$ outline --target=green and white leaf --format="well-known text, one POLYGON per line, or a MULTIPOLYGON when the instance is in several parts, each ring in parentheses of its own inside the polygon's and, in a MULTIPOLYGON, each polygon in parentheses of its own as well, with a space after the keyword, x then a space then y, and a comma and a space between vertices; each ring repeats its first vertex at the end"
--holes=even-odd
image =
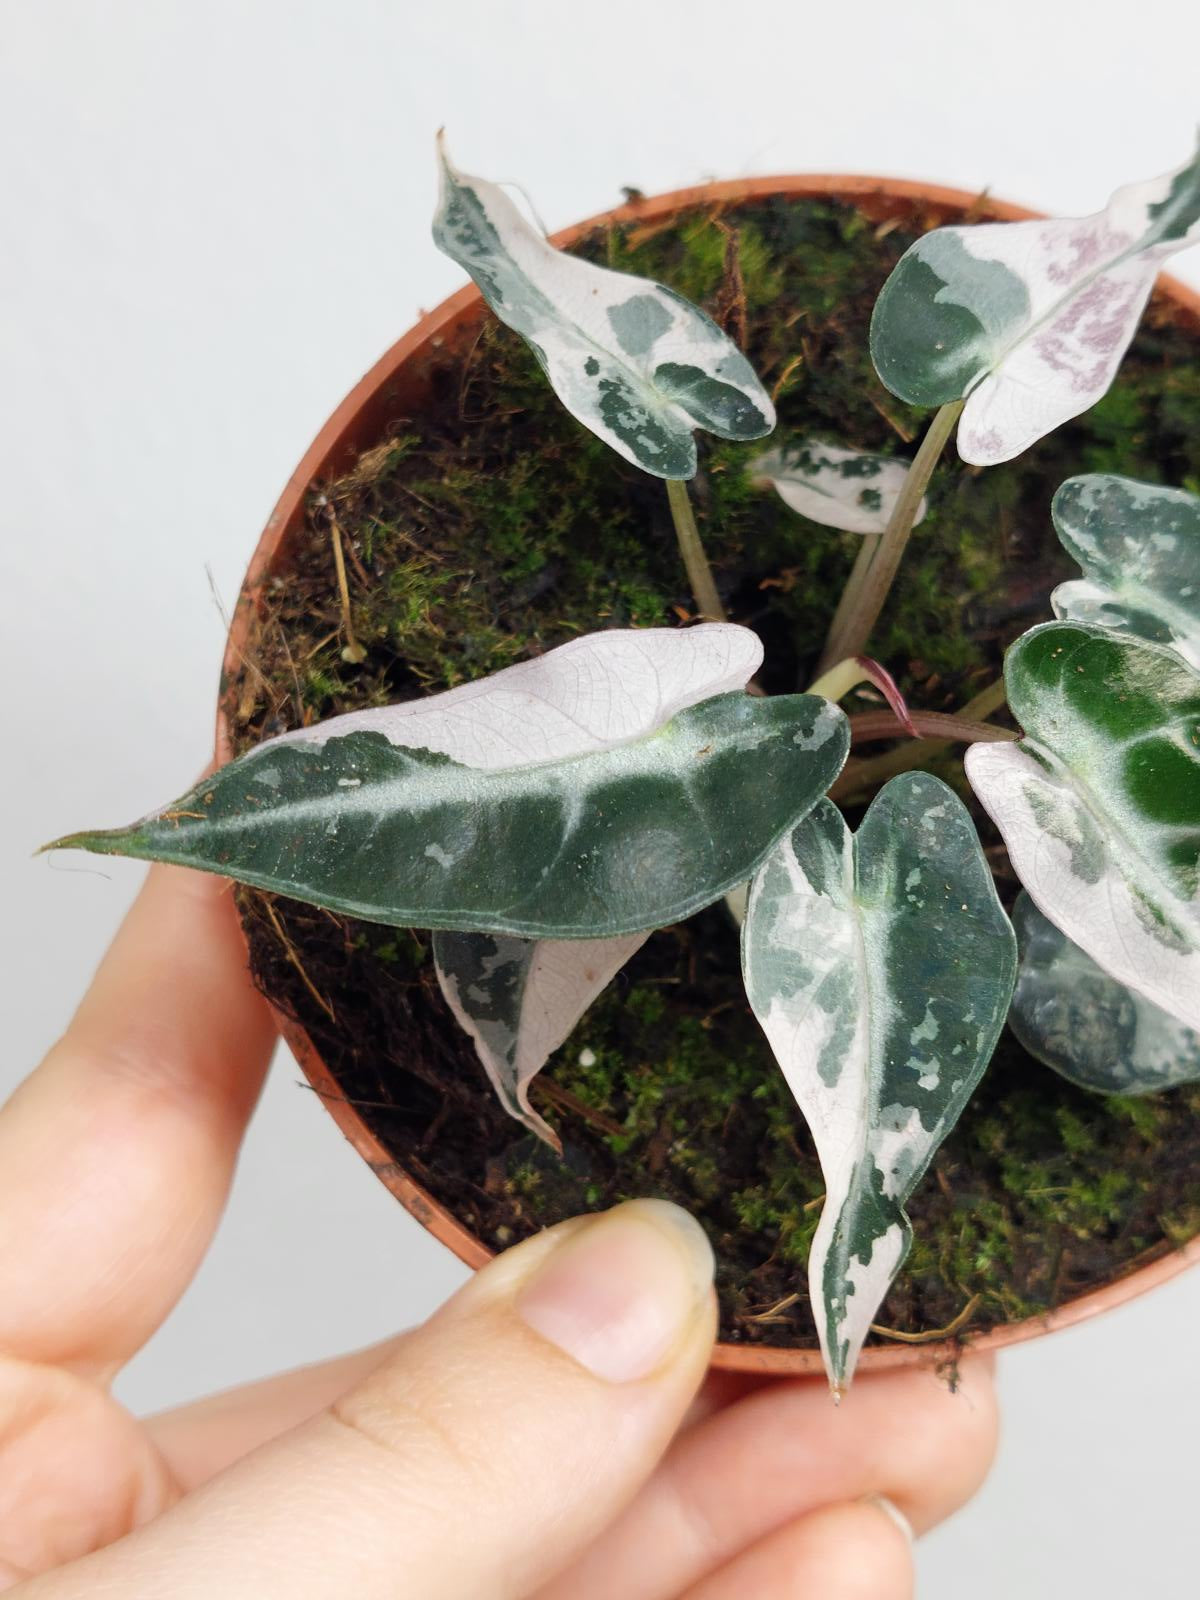
POLYGON ((471 274, 495 314, 529 343, 559 398, 575 418, 641 469, 663 478, 690 479, 698 466, 693 429, 702 428, 725 439, 748 440, 768 435, 776 423, 772 401, 741 351, 706 314, 669 288, 636 276, 607 270, 555 249, 525 218, 500 187, 456 170, 439 140, 441 196, 432 232, 437 246, 471 274))
POLYGON ((941 228, 919 239, 902 257, 879 295, 871 323, 871 351, 879 376, 892 392, 915 405, 936 406, 967 397, 958 428, 959 453, 966 462, 988 466, 1013 458, 1062 423, 1092 406, 1107 391, 1136 328, 1162 261, 1200 239, 1200 152, 1188 163, 1165 176, 1117 189, 1104 210, 1089 217, 941 228))
POLYGON ((828 1192, 809 1260, 809 1286, 827 1371, 836 1392, 849 1384, 864 1339, 912 1241, 905 1204, 965 1105, 989 1060, 1007 1012, 1015 975, 1015 943, 969 815, 951 789, 930 774, 908 773, 893 779, 876 796, 855 837, 832 802, 824 801, 769 855, 753 881, 742 943, 747 995, 813 1134, 828 1192))
POLYGON ((1009 651, 1004 669, 1010 709, 1026 731, 1019 743, 974 744, 965 757, 968 779, 1002 834, 1014 868, 1038 908, 1105 971, 1191 1028, 1200 1028, 1200 679, 1170 650, 1083 623, 1048 623, 1026 633, 1009 651))
MULTIPOLYGON (((754 698, 739 692, 717 694, 655 726, 658 712, 689 693, 674 665, 705 647, 685 642, 699 630, 649 630, 585 638, 488 681, 411 705, 355 713, 266 743, 209 777, 170 807, 124 830, 74 835, 60 844, 189 865, 353 916, 392 925, 511 933, 532 938, 611 938, 668 924, 696 911, 746 880, 784 831, 824 794, 845 761, 850 732, 843 714, 818 695, 754 698), (464 765, 508 748, 513 766, 464 765), (618 669, 631 661, 638 668, 628 680, 618 669), (567 740, 583 754, 558 753, 567 740)), ((707 638, 722 659, 758 660, 758 647, 744 629, 721 627, 707 638)))
POLYGON ((1051 598, 1058 618, 1091 623, 1171 647, 1194 668, 1200 670, 1200 498, 1182 490, 1150 485, 1115 475, 1089 474, 1068 479, 1055 494, 1051 513, 1062 544, 1083 569, 1084 578, 1059 584, 1051 598))
MULTIPOLYGON (((791 510, 819 524, 859 534, 883 533, 909 470, 906 463, 891 457, 834 445, 812 438, 770 449, 754 461, 748 469, 753 479, 773 487, 791 510)), ((921 522, 928 505, 922 497, 913 524, 921 522)))
POLYGON ((1079 1087, 1103 1093, 1142 1095, 1200 1080, 1200 1035, 1102 970, 1039 911, 1027 894, 1021 893, 1012 912, 1021 961, 1009 1019, 1010 1027, 1025 1049, 1079 1087))
POLYGON ((438 931, 432 937, 437 979, 450 1009, 471 1038, 504 1110, 561 1153, 561 1140, 529 1103, 529 1085, 554 1051, 559 1048, 591 1004, 648 937, 645 931, 609 940, 528 940, 504 935, 438 931))

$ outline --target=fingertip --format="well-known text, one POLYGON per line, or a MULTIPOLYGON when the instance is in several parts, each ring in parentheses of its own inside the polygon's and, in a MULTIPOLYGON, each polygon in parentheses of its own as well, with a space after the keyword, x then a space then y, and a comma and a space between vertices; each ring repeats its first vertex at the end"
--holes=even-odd
POLYGON ((705 1359, 715 1337, 714 1255, 704 1230, 687 1212, 667 1201, 642 1199, 626 1202, 602 1214, 569 1221, 523 1244, 482 1269, 474 1281, 439 1314, 441 1320, 470 1312, 481 1299, 509 1303, 521 1323, 538 1337, 606 1383, 628 1383, 646 1379, 704 1349, 705 1359))

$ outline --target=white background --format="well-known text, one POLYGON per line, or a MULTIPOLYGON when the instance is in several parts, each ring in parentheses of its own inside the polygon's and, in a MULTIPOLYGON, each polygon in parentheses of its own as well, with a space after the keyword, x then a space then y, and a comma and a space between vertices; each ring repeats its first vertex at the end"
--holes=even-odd
MULTIPOLYGON (((0 1090, 18 1080, 57 1033, 141 876, 137 868, 29 858, 34 845, 73 826, 123 822, 183 789, 207 753, 222 630, 207 576, 228 605, 277 492, 328 412, 381 351, 461 279, 430 243, 433 131, 443 122, 466 169, 523 181, 551 228, 615 204, 622 183, 657 192, 712 176, 815 170, 926 177, 1068 213, 1095 209, 1115 184, 1158 173, 1185 158, 1195 131, 1200 22, 1194 0, 895 4, 756 0, 755 4, 461 0, 452 5, 284 0, 0 0, 0 450, 0 593, 5 671, 0 796, 3 1009, 11 1044, 0 1062, 0 1090)), ((1194 1595, 1199 1274, 1097 1324, 1014 1352, 1001 1364, 1008 1433, 994 1478, 974 1506, 921 1547, 922 1594, 931 1600, 1194 1595)), ((129 1403, 147 1409, 379 1337, 428 1312, 462 1271, 408 1219, 351 1153, 287 1059, 280 1059, 249 1139, 229 1214, 209 1260, 174 1318, 120 1381, 129 1403)), ((1179 273, 1200 284, 1200 250, 1179 273)))

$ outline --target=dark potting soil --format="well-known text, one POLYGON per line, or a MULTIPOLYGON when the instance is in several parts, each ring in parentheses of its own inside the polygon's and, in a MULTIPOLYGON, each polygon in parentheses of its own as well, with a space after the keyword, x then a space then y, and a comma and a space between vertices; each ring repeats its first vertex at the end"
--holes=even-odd
MULTIPOLYGON (((653 936, 536 1080, 532 1099, 564 1139, 562 1160, 498 1110, 472 1048, 440 1000, 424 934, 348 920, 289 901, 240 891, 257 982, 309 1032, 341 1088, 399 1164, 489 1246, 502 1247, 565 1216, 646 1193, 675 1199, 699 1216, 717 1249, 724 1340, 798 1346, 816 1344, 803 1271, 824 1188, 810 1139, 743 997, 735 931, 720 906, 653 936)), ((599 627, 684 624, 693 616, 661 484, 627 465, 562 412, 525 347, 490 317, 465 349, 447 352, 420 415, 398 416, 346 475, 313 491, 303 535, 267 584, 245 666, 226 690, 240 749, 303 722, 450 687, 599 627), (336 528, 346 553, 354 632, 366 659, 349 663, 331 542, 336 528)), ((975 1331, 1042 1311, 1123 1274, 1200 1232, 1200 1088, 1141 1099, 1094 1096, 1073 1088, 1027 1055, 1006 1031, 982 1084, 911 1203, 915 1246, 880 1314, 880 1337, 975 1331)), ((1200 490, 1200 330, 1157 295, 1112 390, 1099 405, 1010 464, 983 472, 946 457, 871 648, 922 710, 954 709, 999 676, 1004 647, 1026 627, 1049 616, 1048 591, 1071 572, 1047 515, 1054 488, 1073 472, 1104 470, 1200 490)), ((900 254, 923 228, 958 219, 943 208, 866 200, 769 201, 693 210, 667 224, 630 222, 594 231, 578 248, 593 259, 658 278, 703 304, 741 341, 778 403, 781 439, 810 434, 871 449, 909 453, 925 419, 879 386, 866 351, 873 298, 900 254)), ((808 523, 751 483, 745 468, 763 446, 734 446, 702 436, 693 500, 730 617, 758 631, 766 647, 763 687, 785 693, 805 685, 855 550, 855 538, 808 523)), ((1003 898, 1016 887, 996 833, 976 811, 1003 898)), ((969 800, 958 749, 930 764, 969 800)), ((856 822, 865 795, 845 807, 856 822)))

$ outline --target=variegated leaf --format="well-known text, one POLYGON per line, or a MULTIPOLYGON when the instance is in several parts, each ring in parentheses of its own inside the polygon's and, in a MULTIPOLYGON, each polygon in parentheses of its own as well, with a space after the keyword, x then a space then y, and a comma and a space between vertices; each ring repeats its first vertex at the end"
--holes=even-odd
POLYGON ((929 774, 908 772, 881 789, 855 837, 831 802, 823 801, 768 857, 753 881, 743 939, 743 967, 750 1001, 813 1134, 828 1192, 809 1261, 809 1287, 826 1367, 836 1392, 848 1385, 864 1339, 912 1241, 904 1206, 967 1101, 990 1058, 1009 1005, 1015 973, 1015 942, 967 810, 948 787, 929 774))
POLYGON ((1042 915, 1027 894, 1021 893, 1012 912, 1021 962, 1008 1023, 1019 1041, 1033 1055, 1079 1087, 1104 1093, 1142 1095, 1200 1080, 1200 1036, 1142 996, 1102 971, 1091 958, 1042 915))
POLYGON ((554 249, 528 222, 500 187, 457 171, 440 144, 441 196, 433 231, 436 244, 472 276, 495 314, 529 343, 560 400, 574 416, 626 459, 659 478, 688 479, 695 474, 697 462, 693 430, 700 427, 722 438, 745 440, 766 436, 776 424, 773 403, 741 351, 706 314, 666 286, 631 275, 613 272, 554 249))
POLYGON ((1108 973, 1192 1028, 1200 1028, 1200 679, 1171 650, 1084 624, 1051 622, 1027 632, 1009 651, 1004 668, 1009 706, 1026 733, 1019 743, 973 744, 965 756, 968 779, 1002 834, 1013 864, 1025 888, 1044 914, 1108 973))
POLYGON ((1083 578, 1058 585, 1051 598, 1058 618, 1093 623, 1171 647, 1192 666, 1200 670, 1200 498, 1185 491, 1145 484, 1114 475, 1090 474, 1067 479, 1055 495, 1051 512, 1061 543, 1083 569, 1083 578))
POLYGON ((710 695, 731 661, 758 661, 759 647, 746 630, 711 624, 712 632, 666 630, 594 635, 477 684, 404 706, 357 712, 265 743, 203 781, 171 806, 123 830, 73 835, 59 844, 194 866, 354 916, 393 925, 512 933, 531 938, 609 938, 668 924, 701 908, 746 879, 782 833, 824 793, 844 762, 849 736, 845 716, 820 696, 802 695, 762 699, 728 691, 689 705, 696 688, 678 667, 714 651, 722 666, 707 675, 710 695), (663 725, 660 714, 680 701, 686 706, 663 725))
POLYGON ((433 934, 433 952, 439 985, 450 1008, 472 1040, 504 1110, 561 1153, 561 1140, 529 1103, 529 1085, 555 1050, 559 1048, 590 1005, 649 936, 643 932, 607 940, 529 940, 503 935, 441 931, 433 934))
POLYGON ((1110 386, 1164 259, 1200 239, 1200 152, 1189 163, 1164 176, 1118 189, 1104 210, 1089 217, 941 228, 926 235, 906 251, 882 290, 871 322, 871 351, 878 373, 889 389, 913 405, 934 406, 967 397, 958 430, 959 453, 965 461, 986 466, 1008 460, 1096 402, 1110 386))
MULTIPOLYGON (((814 438, 769 450, 755 460, 748 469, 753 478, 773 486, 790 509, 820 524, 856 534, 883 533, 909 470, 906 463, 895 458, 828 444, 814 438)), ((914 525, 923 519, 928 505, 923 497, 914 519, 914 525)))

